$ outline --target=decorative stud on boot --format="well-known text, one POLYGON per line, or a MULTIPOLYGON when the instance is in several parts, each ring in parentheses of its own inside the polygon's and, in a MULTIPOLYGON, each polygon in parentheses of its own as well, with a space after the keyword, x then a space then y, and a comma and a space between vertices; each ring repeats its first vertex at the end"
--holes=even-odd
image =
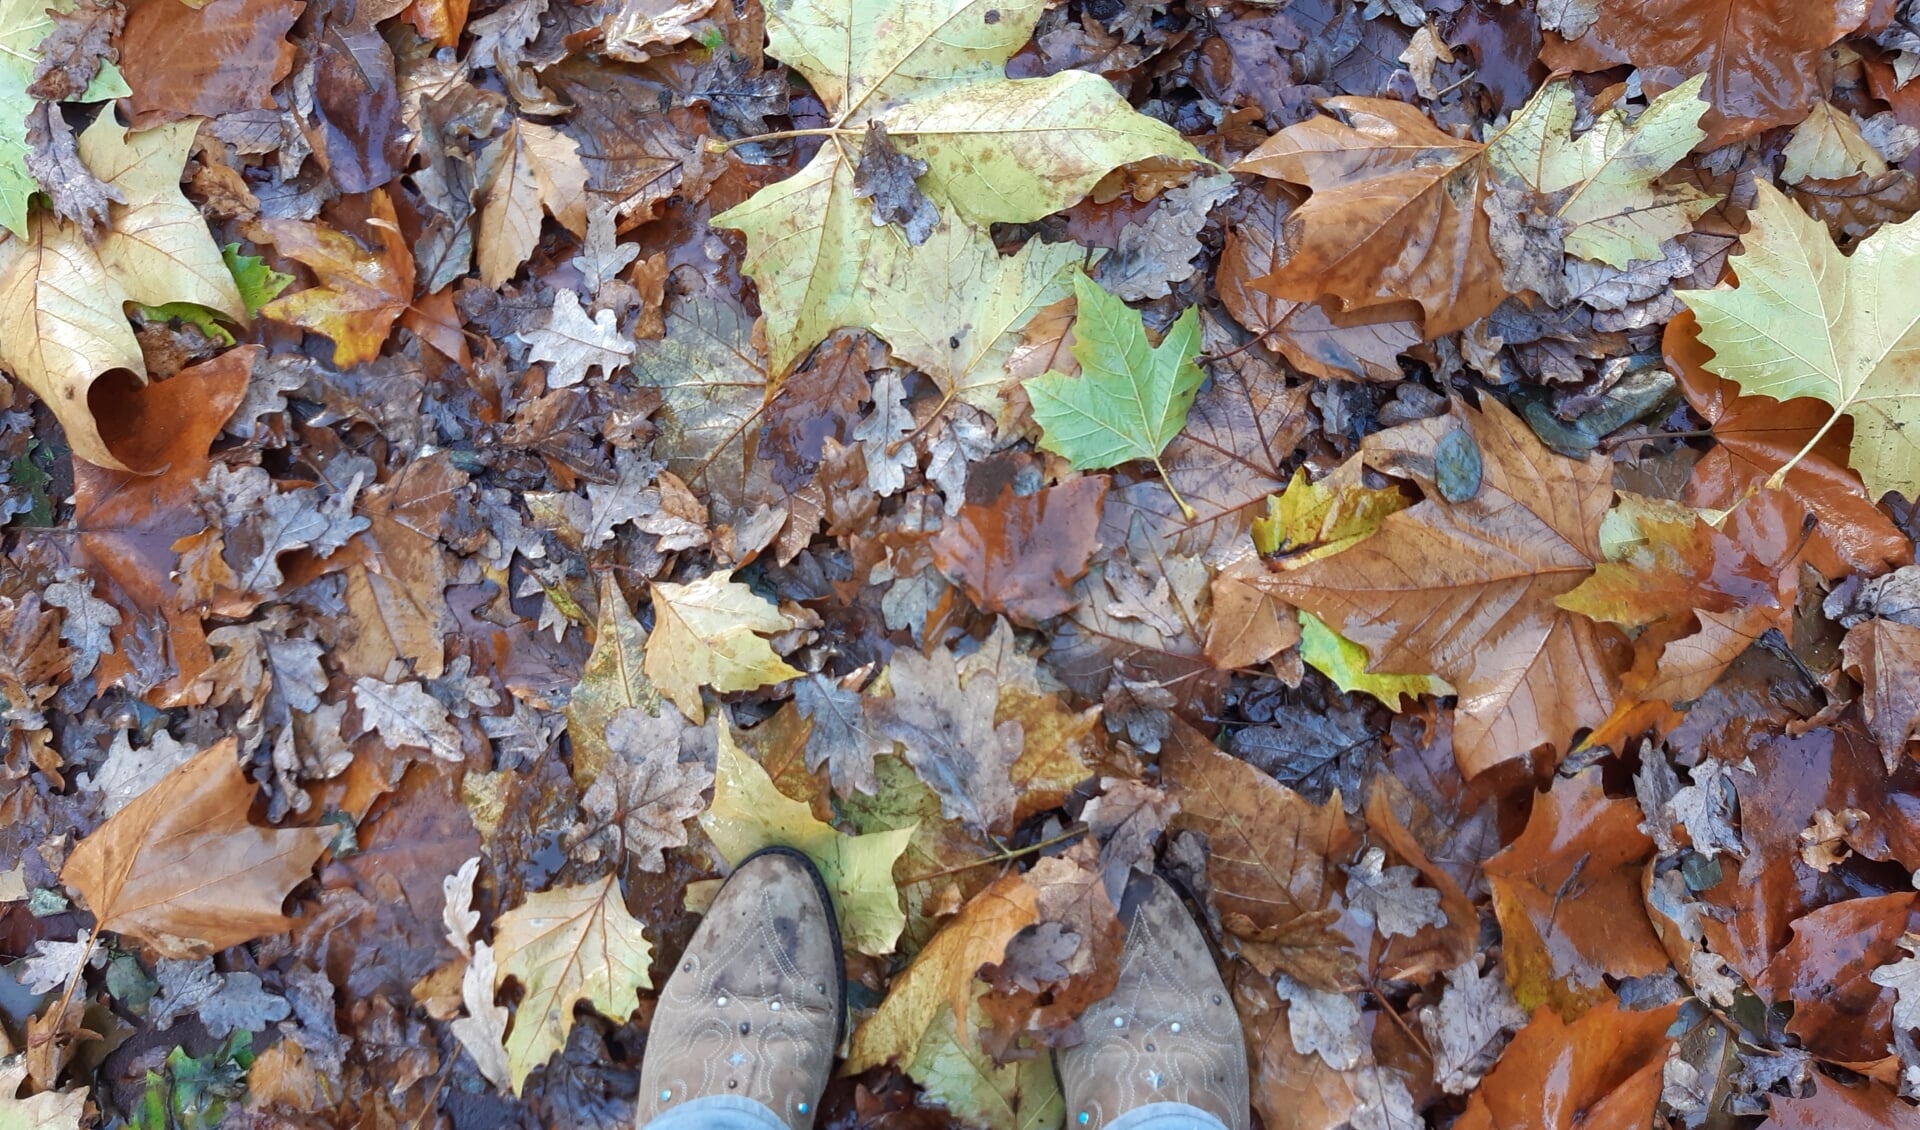
POLYGON ((1080 1019, 1086 1042, 1059 1054, 1058 1064, 1066 1105, 1068 1130, 1101 1130, 1126 1112, 1157 1102, 1185 1103, 1215 1115, 1231 1130, 1246 1130, 1249 1125, 1249 1080, 1244 1039, 1239 1019, 1202 933, 1171 887, 1160 879, 1135 878, 1123 900, 1122 917, 1128 928, 1114 993, 1089 1008, 1080 1019))
POLYGON ((796 851, 776 848, 755 854, 741 864, 723 886, 662 991, 644 1049, 637 1115, 637 1125, 697 1098, 724 1094, 762 1102, 794 1130, 810 1127, 839 1042, 844 1018, 844 968, 837 925, 825 886, 810 861, 796 851))

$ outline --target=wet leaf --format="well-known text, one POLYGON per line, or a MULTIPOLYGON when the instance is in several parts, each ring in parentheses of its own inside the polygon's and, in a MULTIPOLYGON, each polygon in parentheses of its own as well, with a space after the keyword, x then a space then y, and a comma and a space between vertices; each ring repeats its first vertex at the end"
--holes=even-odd
POLYGON ((280 908, 289 890, 310 875, 313 864, 333 836, 329 829, 271 829, 252 825, 247 815, 258 790, 240 772, 233 739, 211 746, 135 800, 77 844, 60 875, 85 899, 101 929, 123 934, 172 957, 193 958, 289 928, 280 908))
POLYGON ((601 310, 590 320, 575 293, 563 290, 556 294, 550 319, 544 327, 521 335, 530 347, 529 359, 549 364, 547 383, 550 388, 570 387, 583 381, 589 368, 600 368, 602 379, 610 380, 629 362, 634 352, 634 343, 616 330, 616 319, 611 311, 601 310))
POLYGON ((860 953, 888 955, 907 922, 892 876, 893 865, 914 835, 916 824, 858 836, 845 835, 814 817, 806 804, 781 795, 764 769, 740 751, 726 725, 721 727, 713 803, 700 818, 700 825, 724 858, 734 865, 761 848, 776 845, 793 847, 805 853, 819 868, 831 894, 846 944, 860 953))
POLYGON ((653 950, 642 925, 627 912, 619 885, 612 874, 597 881, 535 893, 518 907, 503 913, 495 923, 495 947, 499 956, 496 986, 513 977, 524 989, 505 1048, 514 1094, 520 1094, 527 1076, 565 1045, 567 1034, 574 1024, 576 1004, 583 1001, 611 1019, 624 1020, 637 1005, 636 991, 651 986, 648 970, 653 950))
POLYGON ((998 694, 995 676, 983 671, 970 672, 964 680, 950 651, 940 650, 926 658, 905 650, 896 652, 888 670, 894 696, 889 700, 874 700, 870 707, 883 733, 904 746, 906 760, 941 799, 942 813, 982 832, 1008 823, 1013 815, 1015 795, 1011 771, 1023 748, 1023 729, 1018 722, 994 722, 998 694))
POLYGON ((412 254, 398 230, 391 202, 383 190, 372 194, 372 227, 381 246, 378 252, 368 251, 347 234, 317 223, 288 220, 267 220, 261 225, 278 250, 312 268, 321 285, 281 296, 260 309, 263 316, 323 334, 334 341, 334 365, 344 367, 374 360, 399 316, 413 299, 414 265, 412 254))
POLYGON ((797 677, 802 673, 787 665, 757 633, 778 633, 793 626, 785 615, 746 585, 733 580, 731 571, 721 571, 689 584, 656 583, 652 586, 655 627, 649 636, 642 669, 668 699, 696 724, 704 723, 707 711, 699 689, 708 687, 721 692, 747 690, 797 677))
POLYGON ((1843 655, 1846 666, 1860 678, 1863 686, 1863 709, 1867 722, 1890 768, 1897 764, 1909 742, 1920 730, 1920 627, 1885 619, 1873 619, 1850 629, 1843 643, 1843 655))
POLYGON ((1550 1009, 1540 1009, 1520 1032, 1472 1098, 1458 1125, 1464 1130, 1495 1130, 1500 1127, 1530 1126, 1550 1130, 1587 1129, 1627 1130, 1651 1119, 1661 1093, 1662 1071, 1671 1043, 1664 1032, 1677 1014, 1678 1005, 1638 1012, 1625 1011, 1610 1001, 1568 1024, 1550 1009))
POLYGON ((979 608, 1008 615, 1022 624, 1037 624, 1067 611, 1074 603, 1069 587, 1085 574, 1094 547, 1100 508, 1109 484, 1103 476, 1077 479, 1026 495, 1015 495, 1010 483, 990 505, 964 504, 933 541, 934 563, 963 586, 979 608))

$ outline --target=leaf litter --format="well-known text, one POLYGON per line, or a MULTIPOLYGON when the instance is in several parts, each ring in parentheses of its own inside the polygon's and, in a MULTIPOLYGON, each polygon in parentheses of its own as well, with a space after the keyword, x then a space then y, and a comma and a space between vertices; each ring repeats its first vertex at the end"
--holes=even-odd
POLYGON ((829 880, 858 992, 821 1126, 1059 1127, 1067 1120, 1048 1058, 1115 978, 1126 875, 1156 870, 1191 898, 1242 1013, 1260 1123, 1270 1128, 1907 1125, 1920 1092, 1919 582, 1920 384, 1912 300, 1920 19, 1911 6, 1374 0, 1212 5, 797 0, 793 5, 425 0, 369 8, 272 0, 75 0, 0 6, 0 915, 12 940, 0 1010, 0 1125, 624 1125, 657 985, 731 865, 771 844, 805 851, 829 880))

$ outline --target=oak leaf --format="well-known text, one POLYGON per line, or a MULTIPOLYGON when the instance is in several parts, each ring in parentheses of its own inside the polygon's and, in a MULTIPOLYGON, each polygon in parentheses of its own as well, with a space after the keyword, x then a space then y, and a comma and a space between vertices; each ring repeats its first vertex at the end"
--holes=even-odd
POLYGON ((88 1089, 84 1087, 68 1092, 45 1091, 23 1098, 17 1097, 18 1088, 27 1078, 28 1068, 24 1061, 0 1068, 0 1128, 7 1130, 80 1130, 88 1099, 88 1089))
POLYGON ((1312 613, 1372 655, 1370 670, 1401 673, 1431 671, 1446 679, 1461 695, 1455 740, 1461 766, 1470 776, 1546 744, 1565 745, 1578 728, 1601 722, 1613 708, 1616 674, 1608 630, 1556 606, 1555 599, 1584 581, 1602 557, 1598 528, 1612 496, 1610 463, 1598 455, 1580 463, 1549 452, 1519 418, 1494 400, 1478 411, 1457 404, 1452 414, 1378 433, 1366 442, 1369 463, 1418 480, 1428 498, 1413 507, 1386 515, 1375 533, 1338 552, 1296 564, 1282 560, 1268 583, 1278 596, 1312 613), (1439 482, 1451 464, 1436 452, 1477 452, 1481 470, 1473 490, 1450 502, 1439 482))
POLYGON ((276 829, 257 827, 246 818, 258 790, 238 768, 235 739, 229 738, 206 749, 102 824, 78 844, 61 872, 62 879, 83 897, 101 929, 124 934, 172 958, 196 958, 260 936, 286 931, 291 921, 279 909, 289 890, 307 877, 334 834, 327 828, 276 829))
POLYGON ((1647 93, 1655 94, 1677 87, 1693 74, 1706 76, 1702 96, 1713 106, 1700 123, 1707 133, 1706 147, 1713 149, 1798 120, 1829 92, 1819 77, 1819 60, 1829 47, 1862 24, 1869 6, 1859 0, 1810 6, 1795 0, 1656 0, 1645 3, 1608 2, 1592 6, 1599 15, 1577 35, 1549 36, 1540 58, 1553 70, 1602 71, 1627 63, 1638 69, 1647 93))
POLYGON ((615 755, 582 796, 579 807, 586 823, 568 837, 570 851, 590 860, 597 856, 602 841, 611 841, 613 858, 626 860, 642 871, 659 871, 664 867, 663 850, 687 845, 685 822, 706 809, 703 793, 714 784, 713 770, 701 760, 682 760, 678 718, 663 720, 639 708, 620 712, 606 728, 606 741, 615 755))
POLYGON ((389 749, 421 749, 443 760, 458 763, 465 761, 460 734, 453 726, 446 707, 426 692, 419 683, 410 680, 394 684, 361 676, 354 685, 354 700, 367 730, 375 732, 389 749))
POLYGON ((1023 750, 1024 734, 1019 722, 995 722, 998 691, 994 675, 983 671, 970 672, 963 680, 952 652, 941 648, 924 657, 905 649, 896 652, 888 669, 894 697, 868 700, 883 733, 904 745, 906 760, 941 799, 942 813, 980 832, 1010 822, 1016 801, 1011 769, 1023 750))
POLYGON ((265 317, 321 333, 334 341, 333 364, 343 368, 371 361, 377 356, 393 325, 414 298, 415 260, 399 229, 392 203, 384 189, 370 194, 372 219, 368 222, 381 246, 378 251, 366 251, 353 237, 319 223, 282 219, 262 220, 263 234, 284 254, 312 268, 321 285, 277 298, 259 310, 265 317))
POLYGON ((1850 257, 1842 254, 1821 226, 1770 184, 1760 183, 1743 252, 1731 261, 1740 278, 1737 289, 1677 291, 1699 320, 1701 342, 1714 351, 1709 370, 1738 383, 1744 391, 1782 399, 1816 396, 1853 420, 1852 464, 1874 500, 1889 491, 1920 492, 1920 374, 1913 357, 1920 344, 1920 293, 1906 283, 1920 260, 1920 220, 1885 227, 1862 242, 1850 257))
POLYGON ((1339 889, 1332 867, 1355 844, 1337 793, 1326 803, 1318 806, 1247 764, 1216 749, 1208 739, 1177 719, 1160 762, 1171 796, 1180 806, 1171 827, 1205 833, 1209 850, 1209 899, 1229 931, 1238 937, 1241 953, 1266 973, 1284 972, 1310 988, 1328 992, 1347 991, 1358 974, 1358 960, 1347 939, 1333 928, 1341 913, 1333 900, 1339 889))
POLYGON ((805 0, 767 14, 768 51, 803 75, 826 107, 833 137, 800 172, 713 219, 716 226, 737 228, 748 235, 746 269, 759 285, 773 370, 782 371, 835 328, 871 324, 864 281, 867 264, 887 241, 907 241, 894 227, 875 228, 853 179, 867 125, 878 120, 901 153, 928 163, 918 188, 974 224, 1029 222, 1073 203, 1112 168, 1152 156, 1196 159, 1198 154, 1169 127, 1136 112, 1098 75, 1071 70, 1036 79, 1008 80, 1002 66, 1024 45, 1046 6, 1039 0, 947 0, 925 5, 895 0, 805 0))
POLYGON ((812 723, 807 740, 805 758, 809 773, 827 769, 834 791, 844 797, 856 792, 873 795, 878 789, 875 773, 875 756, 893 752, 893 742, 884 735, 876 721, 867 716, 860 693, 815 673, 796 682, 794 690, 795 706, 812 723))
POLYGON ((514 1094, 519 1095, 529 1074, 565 1045, 578 1002, 585 1001, 607 1018, 623 1022, 637 1005, 637 990, 651 987, 649 968, 653 952, 642 925, 629 914, 615 876, 532 894, 519 906, 502 914, 493 926, 498 965, 495 989, 511 976, 524 990, 505 1046, 514 1094))
POLYGON ((633 342, 618 332, 613 311, 601 310, 592 318, 588 317, 577 294, 570 290, 557 291, 548 323, 538 329, 523 332, 520 336, 530 346, 529 359, 549 364, 547 382, 549 388, 569 387, 584 380, 588 369, 598 367, 604 379, 609 380, 630 361, 635 349, 633 342))
POLYGON ((845 835, 814 816, 806 803, 781 795, 764 768, 740 750, 727 725, 720 727, 713 802, 698 821, 723 858, 735 865, 760 848, 779 845, 796 848, 808 856, 819 869, 831 895, 846 944, 862 954, 890 954, 906 922, 892 874, 894 863, 912 840, 917 824, 856 836, 845 835))
POLYGON ((1308 303, 1330 295, 1347 311, 1407 301, 1417 302, 1424 312, 1423 334, 1428 339, 1459 331, 1492 311, 1507 296, 1502 263, 1493 246, 1488 208, 1492 182, 1483 144, 1442 133, 1419 109, 1403 103, 1371 98, 1335 97, 1322 104, 1346 119, 1320 115, 1280 131, 1232 168, 1311 188, 1312 196, 1286 218, 1285 243, 1291 252, 1284 264, 1252 285, 1286 299, 1308 303))
POLYGON ((704 723, 707 711, 700 690, 703 686, 722 692, 747 690, 797 677, 802 673, 785 663, 759 633, 778 633, 792 628, 792 621, 772 603, 732 577, 732 571, 718 571, 689 584, 656 583, 651 586, 656 625, 648 639, 643 668, 664 696, 696 724, 704 723))

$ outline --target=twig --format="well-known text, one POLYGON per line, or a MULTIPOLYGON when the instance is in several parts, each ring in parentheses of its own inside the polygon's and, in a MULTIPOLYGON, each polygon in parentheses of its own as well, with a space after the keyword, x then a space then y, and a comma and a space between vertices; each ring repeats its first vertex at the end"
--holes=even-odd
POLYGON ((1078 825, 1068 831, 1022 848, 1005 850, 990 856, 936 872, 900 881, 897 885, 903 888, 966 871, 982 866, 1007 862, 1080 837, 1089 830, 1085 825, 1078 825))

